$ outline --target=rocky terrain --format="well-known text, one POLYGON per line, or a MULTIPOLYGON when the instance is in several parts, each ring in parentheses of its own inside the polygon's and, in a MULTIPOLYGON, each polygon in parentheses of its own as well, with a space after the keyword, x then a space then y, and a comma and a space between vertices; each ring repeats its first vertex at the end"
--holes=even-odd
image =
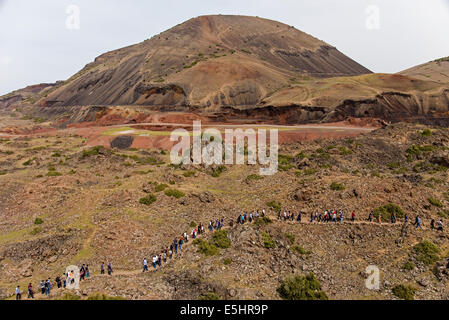
POLYGON ((3 299, 11 296, 17 283, 23 288, 31 281, 36 289, 40 280, 62 274, 69 264, 89 264, 93 278, 82 282, 80 291, 69 294, 63 290, 54 290, 52 299, 76 297, 86 298, 98 293, 129 299, 194 299, 212 294, 221 298, 236 299, 279 299, 277 289, 282 281, 292 274, 314 273, 330 299, 397 299, 392 290, 398 285, 409 285, 416 289, 415 299, 448 299, 447 259, 449 250, 447 233, 430 229, 430 219, 443 220, 446 227, 449 217, 448 170, 449 164, 449 130, 442 128, 400 123, 345 139, 324 139, 283 144, 280 151, 280 171, 273 176, 258 176, 258 167, 249 165, 216 167, 170 165, 167 150, 128 148, 127 138, 117 141, 116 148, 90 147, 88 139, 67 130, 3 137, 0 141, 0 213, 0 286, 3 299), (180 256, 157 272, 141 274, 143 257, 149 259, 172 242, 174 237, 190 231, 194 225, 224 217, 226 223, 244 211, 265 209, 271 221, 228 228, 229 248, 200 252, 200 246, 189 243, 180 256), (382 225, 365 222, 369 211, 392 203, 396 205, 413 220, 419 214, 425 223, 422 230, 410 225, 404 230, 401 223, 392 226, 385 219, 382 225), (309 214, 330 208, 345 212, 345 224, 309 224, 309 214), (377 265, 381 272, 380 290, 369 290, 365 287, 366 269, 370 265, 377 265), (303 223, 277 221, 277 208, 304 212, 303 223), (429 259, 422 259, 416 247, 426 241, 433 243, 439 250, 429 259), (99 275, 99 263, 112 261, 115 272, 111 277, 99 275), (145 205, 139 200, 154 194, 155 201, 145 205), (352 211, 356 212, 358 222, 348 223, 352 211))

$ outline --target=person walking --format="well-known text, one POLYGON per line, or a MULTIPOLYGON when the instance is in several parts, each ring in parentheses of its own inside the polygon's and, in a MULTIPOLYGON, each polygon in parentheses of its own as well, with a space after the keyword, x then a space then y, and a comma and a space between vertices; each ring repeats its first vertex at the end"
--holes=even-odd
POLYGON ((41 294, 44 295, 45 293, 45 284, 43 280, 41 280, 40 284, 41 294))
POLYGON ((103 261, 100 266, 100 272, 101 274, 105 274, 104 263, 103 261))
POLYGON ((18 285, 15 290, 16 298, 16 300, 21 300, 21 295, 20 286, 18 285))
POLYGON ((28 289, 28 298, 34 299, 34 293, 32 288, 32 284, 30 283, 29 282, 28 289))
POLYGON ((146 258, 144 258, 143 263, 143 272, 148 271, 148 263, 146 258))
POLYGON ((112 266, 111 262, 108 262, 107 269, 108 267, 108 275, 111 275, 113 272, 112 266))

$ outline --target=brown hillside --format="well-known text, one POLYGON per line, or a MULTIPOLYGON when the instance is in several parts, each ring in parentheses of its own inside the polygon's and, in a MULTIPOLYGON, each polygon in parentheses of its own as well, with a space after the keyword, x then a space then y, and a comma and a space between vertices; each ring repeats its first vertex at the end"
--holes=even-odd
POLYGON ((139 44, 110 52, 102 55, 66 82, 66 84, 48 96, 45 105, 157 105, 180 106, 184 105, 216 108, 225 105, 255 105, 270 92, 284 85, 290 78, 299 76, 328 77, 366 74, 371 72, 342 54, 335 48, 295 28, 278 22, 255 17, 218 15, 194 18, 139 44))
POLYGON ((449 57, 446 57, 430 62, 405 70, 399 73, 401 74, 423 80, 429 80, 445 84, 449 83, 449 57))

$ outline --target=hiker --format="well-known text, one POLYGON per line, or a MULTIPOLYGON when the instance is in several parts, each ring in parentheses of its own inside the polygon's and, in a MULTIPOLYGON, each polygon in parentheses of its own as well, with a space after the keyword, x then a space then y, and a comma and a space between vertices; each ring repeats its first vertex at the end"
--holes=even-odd
POLYGON ((310 223, 313 223, 314 217, 312 213, 311 212, 310 219, 310 223))
POLYGON ((170 248, 169 253, 169 259, 171 260, 173 256, 173 253, 172 248, 170 248))
POLYGON ((281 220, 281 210, 279 210, 278 213, 278 220, 281 220))
POLYGON ((63 284, 63 288, 66 288, 67 278, 66 274, 63 274, 62 277, 63 284))
POLYGON ((80 269, 80 281, 83 280, 84 280, 85 276, 85 265, 83 264, 80 269))
POLYGON ((101 274, 105 274, 104 266, 104 262, 102 262, 100 266, 100 268, 101 274))
POLYGON ((184 242, 182 238, 181 238, 178 243, 179 249, 181 252, 182 250, 182 245, 184 242))
POLYGON ((343 217, 343 212, 341 209, 339 215, 340 223, 343 223, 344 218, 343 217))
POLYGON ((234 219, 230 219, 229 225, 232 229, 234 223, 233 220, 234 219))
POLYGON ((332 218, 334 223, 338 222, 337 221, 337 216, 336 211, 335 210, 333 214, 333 218, 332 218))
POLYGON ((153 268, 156 269, 157 267, 157 260, 158 260, 157 256, 154 256, 153 259, 153 268))
POLYGON ((252 223, 253 219, 253 215, 254 214, 250 213, 249 218, 249 222, 252 223))
POLYGON ((368 217, 368 221, 371 222, 373 221, 373 213, 371 210, 368 217))
POLYGON ((391 216, 391 223, 394 224, 396 223, 396 218, 394 214, 394 212, 391 216))
POLYGON ((144 258, 143 263, 143 270, 142 272, 148 271, 148 263, 146 258, 144 258))
POLYGON ((178 252, 178 243, 175 237, 174 244, 175 254, 179 253, 178 252))
POLYGON ((382 224, 382 217, 380 213, 378 216, 378 223, 381 224, 382 224))
POLYGON ((415 220, 415 224, 417 229, 420 228, 422 229, 422 225, 421 218, 418 216, 416 216, 415 220))
POLYGON ((69 274, 70 284, 74 284, 75 280, 74 276, 74 272, 72 269, 69 274))
POLYGON ((298 213, 297 221, 300 222, 302 221, 302 214, 300 210, 298 213))
POLYGON ((355 220, 355 212, 353 211, 351 215, 351 221, 354 222, 355 220))
POLYGON ((434 230, 435 228, 435 221, 436 220, 432 219, 430 224, 431 230, 434 230))
POLYGON ((20 286, 17 286, 15 290, 16 298, 16 300, 21 300, 21 297, 20 286))
POLYGON ((443 222, 441 218, 438 223, 438 228, 437 229, 438 231, 442 231, 443 233, 443 222))
POLYGON ((265 217, 265 208, 264 210, 263 208, 261 217, 265 217))
POLYGON ((404 220, 405 223, 408 222, 408 215, 406 214, 405 213, 404 220))
POLYGON ((58 275, 55 279, 55 281, 57 285, 58 288, 61 288, 62 284, 61 285, 61 280, 59 276, 58 275))
POLYGON ((45 284, 43 280, 41 280, 40 284, 41 294, 44 295, 45 293, 45 284))
POLYGON ((28 288, 28 298, 34 299, 34 293, 32 289, 32 285, 33 284, 29 283, 28 288))
POLYGON ((46 282, 46 295, 48 295, 49 296, 51 292, 51 282, 49 277, 46 282))
POLYGON ((167 261, 167 254, 165 250, 162 255, 164 263, 168 262, 167 261))
POLYGON ((113 271, 111 262, 108 262, 107 269, 108 267, 108 275, 111 275, 113 271))

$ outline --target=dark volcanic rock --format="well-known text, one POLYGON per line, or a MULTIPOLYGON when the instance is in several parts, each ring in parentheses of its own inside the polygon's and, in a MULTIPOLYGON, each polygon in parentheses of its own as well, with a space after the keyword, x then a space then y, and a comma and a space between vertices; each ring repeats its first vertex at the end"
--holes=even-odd
POLYGON ((110 146, 113 148, 122 149, 126 149, 130 148, 133 143, 134 139, 134 137, 130 136, 120 136, 111 141, 110 146))

